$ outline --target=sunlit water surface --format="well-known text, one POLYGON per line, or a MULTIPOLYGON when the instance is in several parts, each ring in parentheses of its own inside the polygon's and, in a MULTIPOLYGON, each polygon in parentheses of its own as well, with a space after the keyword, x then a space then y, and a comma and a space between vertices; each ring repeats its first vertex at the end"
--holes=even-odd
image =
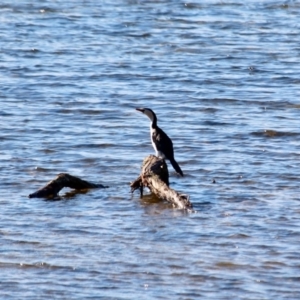
POLYGON ((299 198, 300 160, 299 98, 300 92, 300 1, 95 1, 3 1, 0 5, 1 30, 0 149, 1 168, 0 223, 0 294, 3 299, 197 299, 300 299, 300 205, 299 198), (149 137, 149 120, 133 108, 149 107, 156 111, 160 125, 173 139, 176 157, 186 176, 180 179, 170 166, 171 187, 189 195, 196 212, 187 214, 149 196, 140 199, 138 192, 131 195, 128 183, 138 176, 143 158, 153 153, 149 137), (66 172, 84 179, 109 185, 108 189, 92 190, 71 196, 68 189, 61 191, 62 201, 31 200, 27 197, 61 172, 66 172))

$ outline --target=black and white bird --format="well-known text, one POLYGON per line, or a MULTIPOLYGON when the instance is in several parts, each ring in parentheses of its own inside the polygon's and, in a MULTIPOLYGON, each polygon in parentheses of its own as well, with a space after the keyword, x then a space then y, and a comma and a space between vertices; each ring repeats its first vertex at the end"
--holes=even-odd
POLYGON ((156 156, 165 159, 169 160, 176 172, 182 176, 183 176, 183 172, 178 164, 175 160, 174 155, 173 145, 172 141, 168 136, 162 129, 157 126, 157 119, 156 115, 151 109, 147 108, 136 108, 136 111, 137 110, 148 116, 151 121, 150 128, 150 134, 151 140, 153 147, 156 152, 156 156))

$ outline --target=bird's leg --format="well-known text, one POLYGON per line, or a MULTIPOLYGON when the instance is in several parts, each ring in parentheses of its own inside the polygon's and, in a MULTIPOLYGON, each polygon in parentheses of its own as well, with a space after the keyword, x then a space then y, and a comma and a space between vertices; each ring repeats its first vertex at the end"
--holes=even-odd
POLYGON ((140 196, 142 199, 143 195, 143 185, 142 181, 141 181, 139 189, 140 191, 140 196))

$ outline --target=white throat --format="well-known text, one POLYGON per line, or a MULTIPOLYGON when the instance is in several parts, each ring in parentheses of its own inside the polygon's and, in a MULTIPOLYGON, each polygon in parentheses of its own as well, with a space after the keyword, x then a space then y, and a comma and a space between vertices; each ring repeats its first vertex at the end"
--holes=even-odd
POLYGON ((154 119, 153 113, 151 111, 147 110, 146 111, 145 109, 144 114, 148 116, 148 117, 151 121, 152 123, 154 119))

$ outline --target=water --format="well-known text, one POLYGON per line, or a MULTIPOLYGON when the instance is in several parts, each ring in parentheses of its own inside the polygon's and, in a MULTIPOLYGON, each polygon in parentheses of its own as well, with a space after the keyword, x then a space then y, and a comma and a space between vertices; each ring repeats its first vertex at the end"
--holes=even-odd
POLYGON ((0 267, 1 271, 0 295, 2 299, 138 299, 300 299, 300 261, 299 254, 300 220, 299 186, 300 170, 299 153, 300 3, 296 1, 154 1, 18 1, 13 3, 3 0, 0 6, 1 30, 0 149, 1 171, 0 267), (149 195, 140 200, 138 193, 130 194, 129 182, 138 176, 143 158, 153 153, 149 137, 149 119, 136 111, 134 107, 150 107, 156 111, 160 126, 173 138, 176 158, 187 176, 180 179, 170 167, 171 184, 174 189, 189 194, 196 213, 185 213, 153 198, 149 195), (67 189, 60 192, 65 197, 60 202, 27 198, 30 194, 52 179, 61 171, 111 187, 73 195, 67 189))

